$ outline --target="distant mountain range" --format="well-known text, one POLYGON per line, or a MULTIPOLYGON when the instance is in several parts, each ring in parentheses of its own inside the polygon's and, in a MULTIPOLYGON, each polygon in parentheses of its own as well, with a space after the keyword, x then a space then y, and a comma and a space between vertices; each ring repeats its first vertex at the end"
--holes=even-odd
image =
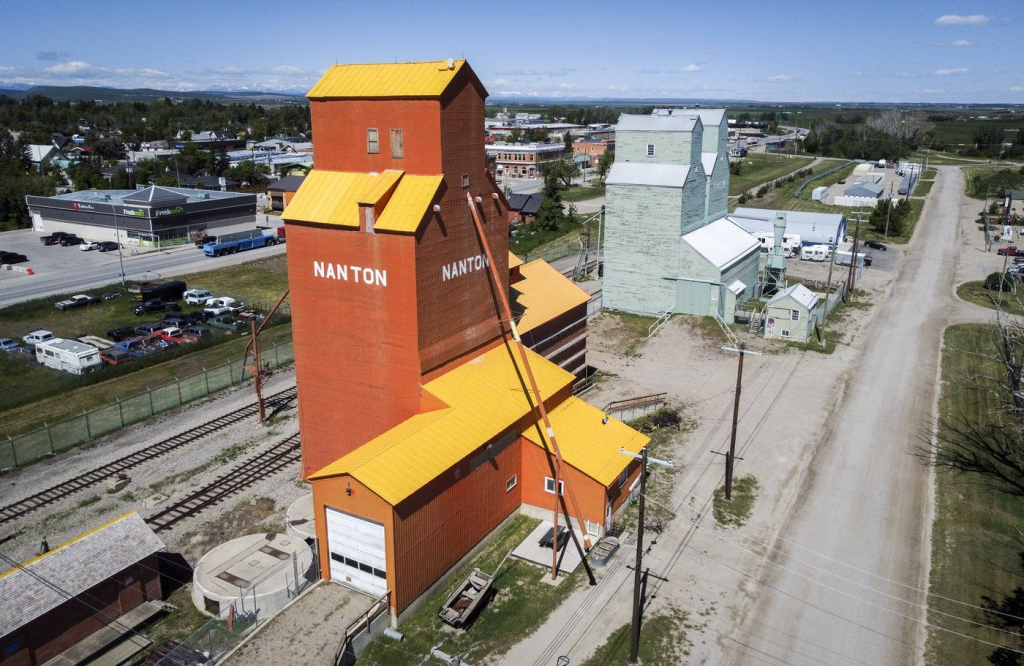
POLYGON ((144 88, 134 89, 126 89, 92 86, 30 86, 22 84, 0 84, 0 94, 17 99, 21 99, 33 95, 40 95, 59 101, 93 100, 107 102, 151 102, 169 97, 173 99, 199 99, 227 103, 244 103, 253 102, 286 104, 305 103, 304 95, 291 92, 262 91, 243 89, 236 90, 176 91, 144 88))

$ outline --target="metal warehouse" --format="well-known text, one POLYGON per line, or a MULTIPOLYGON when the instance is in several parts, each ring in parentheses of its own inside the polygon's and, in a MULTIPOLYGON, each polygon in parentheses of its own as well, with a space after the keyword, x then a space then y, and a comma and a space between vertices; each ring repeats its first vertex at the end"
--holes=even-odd
POLYGON ((485 89, 465 60, 415 63, 334 65, 309 93, 317 163, 285 209, 304 476, 313 482, 313 513, 323 577, 374 595, 389 593, 393 614, 398 615, 507 518, 520 510, 552 517, 559 511, 590 539, 600 537, 625 498, 639 464, 619 450, 638 452, 649 439, 572 395, 578 369, 585 364, 587 295, 543 262, 524 264, 508 253, 508 203, 486 168, 483 133, 485 89), (547 413, 551 429, 537 426, 547 413), (532 349, 519 346, 519 332, 532 349))
POLYGON ((740 207, 727 217, 728 219, 752 234, 761 233, 772 234, 775 215, 779 212, 784 212, 787 219, 786 234, 799 234, 802 245, 836 245, 843 240, 847 232, 847 221, 845 215, 832 213, 819 213, 796 211, 781 211, 740 207))
POLYGON ((256 196, 252 194, 154 186, 136 190, 89 190, 58 195, 51 197, 25 196, 35 231, 50 233, 62 230, 91 240, 117 241, 123 244, 157 245, 186 240, 205 231, 214 235, 244 228, 252 228, 256 213, 256 196))

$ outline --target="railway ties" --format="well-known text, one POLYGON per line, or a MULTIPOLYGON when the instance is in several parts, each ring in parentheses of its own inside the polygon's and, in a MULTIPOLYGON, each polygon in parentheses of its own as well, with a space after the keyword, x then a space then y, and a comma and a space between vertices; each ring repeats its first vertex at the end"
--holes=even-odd
POLYGON ((183 519, 194 516, 209 507, 218 503, 227 497, 257 482, 282 470, 291 464, 299 461, 301 457, 299 435, 294 434, 217 478, 209 484, 146 520, 156 533, 168 529, 183 519))
MULTIPOLYGON (((0 526, 112 477, 221 430, 256 414, 257 406, 253 403, 155 443, 147 447, 60 483, 6 506, 0 508, 0 526)), ((268 404, 280 404, 292 400, 296 395, 296 388, 292 387, 267 397, 268 404)))

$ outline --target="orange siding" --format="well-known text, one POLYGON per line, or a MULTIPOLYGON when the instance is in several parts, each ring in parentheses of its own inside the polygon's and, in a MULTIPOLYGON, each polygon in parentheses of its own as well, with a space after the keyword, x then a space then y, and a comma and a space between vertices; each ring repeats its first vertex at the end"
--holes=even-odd
POLYGON ((396 585, 394 559, 394 528, 392 507, 382 499, 355 479, 346 475, 317 480, 312 483, 313 491, 314 521, 316 530, 321 576, 324 580, 330 580, 330 554, 327 541, 326 516, 325 507, 330 507, 383 524, 385 531, 385 543, 387 562, 387 585, 389 590, 395 590, 396 585), (351 488, 351 496, 346 491, 347 487, 351 488))
MULTIPOLYGON (((423 174, 436 175, 441 173, 440 144, 440 106, 438 100, 362 99, 310 100, 311 123, 314 140, 314 161, 318 170, 366 172, 379 172, 385 169, 399 169, 411 174, 423 174), (391 158, 390 129, 403 129, 404 158, 391 158), (367 151, 367 128, 378 128, 379 153, 370 155, 367 151)), ((479 128, 483 131, 482 119, 479 128)))
MULTIPOLYGON (((606 489, 599 483, 567 464, 563 464, 566 503, 573 518, 580 519, 603 525, 607 493, 606 489), (570 486, 579 504, 582 516, 576 516, 569 496, 570 486)), ((545 508, 554 508, 554 495, 544 490, 544 477, 553 477, 552 465, 553 461, 542 449, 531 442, 521 438, 523 455, 522 467, 524 472, 521 478, 523 503, 545 508)))
POLYGON ((417 351, 413 237, 372 233, 287 224, 289 275, 302 448, 305 477, 415 414, 419 407, 419 364, 417 351), (387 286, 344 280, 314 276, 314 261, 365 267, 387 272, 387 286))

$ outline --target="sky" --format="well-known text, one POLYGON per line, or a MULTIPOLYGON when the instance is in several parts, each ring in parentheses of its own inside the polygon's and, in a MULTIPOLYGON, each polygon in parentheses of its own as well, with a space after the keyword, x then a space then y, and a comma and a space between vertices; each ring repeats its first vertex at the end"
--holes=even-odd
POLYGON ((361 2, 263 1, 87 2, 7 0, 0 52, 0 84, 84 85, 175 90, 264 90, 303 93, 334 63, 467 59, 493 98, 613 98, 746 99, 762 101, 1024 103, 1024 3, 1019 0, 908 0, 886 3, 845 3, 799 0, 761 2, 700 0, 558 3, 527 0, 503 3, 365 0, 361 2))

